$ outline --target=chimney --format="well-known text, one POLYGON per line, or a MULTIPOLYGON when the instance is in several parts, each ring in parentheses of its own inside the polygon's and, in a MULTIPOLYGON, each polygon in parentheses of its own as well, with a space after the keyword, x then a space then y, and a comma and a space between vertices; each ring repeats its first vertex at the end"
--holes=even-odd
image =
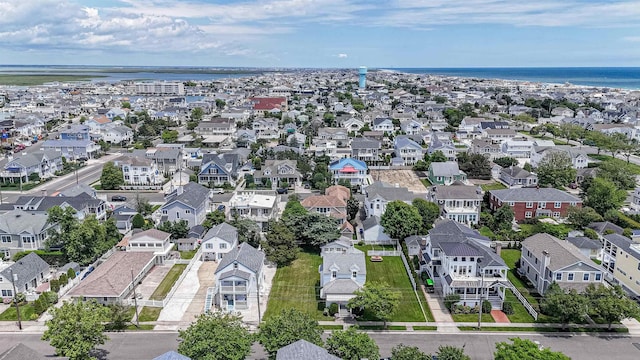
POLYGON ((539 277, 538 275, 539 283, 538 289, 540 293, 544 292, 545 288, 544 287, 544 280, 545 280, 547 276, 546 272, 548 267, 549 267, 550 261, 550 255, 548 251, 547 250, 543 250, 542 252, 543 258, 541 262, 541 266, 542 268, 539 272, 539 277))
POLYGON ((46 189, 42 189, 41 192, 42 196, 47 196, 47 191, 46 189))
POLYGON ((502 245, 500 242, 496 242, 495 245, 495 253, 499 256, 501 255, 501 251, 502 245))

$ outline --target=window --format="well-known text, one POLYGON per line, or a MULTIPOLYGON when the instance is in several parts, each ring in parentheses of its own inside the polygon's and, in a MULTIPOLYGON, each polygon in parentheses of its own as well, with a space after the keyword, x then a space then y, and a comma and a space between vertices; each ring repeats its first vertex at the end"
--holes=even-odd
POLYGON ((556 273, 555 279, 557 280, 555 281, 561 281, 562 279, 562 273, 556 273))
POLYGON ((470 257, 469 261, 474 262, 474 257, 470 257))
POLYGON ((507 205, 511 206, 515 206, 515 202, 513 201, 511 201, 507 203, 509 204, 507 205))
POLYGON ((30 235, 26 235, 28 236, 22 236, 21 239, 23 243, 33 243, 34 241, 34 237, 30 235))
POLYGON ((584 273, 583 276, 583 281, 589 281, 589 273, 584 273))
POLYGON ((225 249, 227 248, 227 244, 225 243, 221 243, 220 245, 220 249, 225 249))
POLYGON ((332 279, 333 279, 337 278, 337 273, 336 271, 332 271, 331 275, 332 279))
POLYGON ((1 242, 4 243, 9 243, 13 240, 11 240, 11 236, 9 235, 0 235, 1 242))
POLYGON ((462 256, 461 261, 465 262, 463 261, 466 261, 466 257, 463 257, 462 256))
POLYGON ((527 211, 526 213, 525 211, 525 218, 532 218, 532 213, 531 211, 527 211))
POLYGON ((453 261, 458 261, 458 259, 459 258, 455 257, 454 256, 453 261))
POLYGON ((552 215, 554 218, 559 218, 560 216, 560 212, 553 212, 552 215))
POLYGON ((168 211, 166 210, 162 210, 162 214, 167 215, 168 213, 168 211))
POLYGON ((352 278, 356 279, 355 278, 357 277, 357 273, 358 272, 354 271, 352 273, 352 278))
POLYGON ((573 281, 574 279, 574 274, 572 273, 568 273, 568 281, 573 281))
POLYGON ((12 297, 13 295, 13 291, 11 290, 2 290, 1 293, 3 297, 12 297))
POLYGON ((533 208, 533 202, 526 202, 526 208, 533 208))
POLYGON ((539 202, 538 204, 538 208, 544 209, 545 207, 546 209, 546 202, 539 202))
POLYGON ((595 276, 595 281, 601 281, 601 273, 596 273, 595 276))
POLYGON ((191 212, 191 210, 185 210, 186 215, 187 214, 190 214, 191 212))
POLYGON ((554 202, 554 208, 560 208, 561 206, 561 202, 554 202))

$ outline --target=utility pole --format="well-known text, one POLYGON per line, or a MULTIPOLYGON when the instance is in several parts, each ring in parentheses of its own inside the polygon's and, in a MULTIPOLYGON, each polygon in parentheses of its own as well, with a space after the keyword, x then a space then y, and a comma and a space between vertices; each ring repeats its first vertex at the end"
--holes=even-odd
POLYGON ((479 307, 478 326, 478 330, 482 329, 481 328, 482 314, 482 308, 483 296, 482 296, 484 284, 484 269, 482 269, 481 272, 481 281, 479 299, 479 307))
POLYGON ((22 330, 21 317, 19 308, 19 304, 17 300, 17 294, 15 282, 19 279, 18 278, 17 274, 14 274, 12 268, 11 272, 13 289, 14 301, 16 306, 17 318, 19 330, 22 330))
POLYGON ((256 296, 257 296, 258 317, 258 326, 261 322, 261 315, 260 300, 259 287, 259 283, 260 277, 258 276, 256 280, 256 284, 257 292, 256 296))
POLYGON ((139 316, 137 304, 137 296, 135 290, 135 286, 133 270, 131 267, 131 279, 133 291, 133 297, 134 301, 136 325, 138 329, 140 327, 139 322, 139 316))

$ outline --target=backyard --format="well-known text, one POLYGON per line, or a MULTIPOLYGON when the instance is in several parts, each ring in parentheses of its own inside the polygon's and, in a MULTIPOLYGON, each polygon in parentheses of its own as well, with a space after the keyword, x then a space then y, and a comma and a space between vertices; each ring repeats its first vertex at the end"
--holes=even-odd
MULTIPOLYGON (((540 296, 536 293, 532 293, 533 289, 518 277, 516 273, 516 264, 520 258, 521 252, 520 250, 510 249, 501 249, 501 256, 510 270, 507 272, 508 279, 514 286, 527 300, 538 313, 540 307, 539 302, 540 296)), ((511 303, 514 310, 514 314, 508 316, 511 322, 519 323, 528 322, 533 322, 533 318, 528 313, 521 303, 510 290, 507 290, 505 301, 511 303)), ((548 317, 539 313, 537 322, 548 322, 548 317)))
POLYGON ((278 268, 272 282, 272 286, 267 307, 264 318, 280 313, 282 309, 294 308, 312 315, 319 320, 332 320, 332 318, 322 315, 325 305, 319 301, 319 284, 320 276, 318 271, 319 267, 322 263, 322 258, 317 254, 306 252, 300 252, 297 259, 289 266, 278 268))
POLYGON ((185 269, 187 265, 185 264, 174 264, 162 281, 158 286, 150 297, 151 300, 164 300, 166 296, 178 279, 185 269))

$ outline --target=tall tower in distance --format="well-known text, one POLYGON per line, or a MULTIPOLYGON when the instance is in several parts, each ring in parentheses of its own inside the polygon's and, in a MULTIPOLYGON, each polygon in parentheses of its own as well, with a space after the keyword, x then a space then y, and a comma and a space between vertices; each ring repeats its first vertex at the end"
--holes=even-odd
POLYGON ((367 67, 362 66, 360 67, 359 68, 359 88, 361 89, 365 89, 366 87, 366 81, 367 67))

